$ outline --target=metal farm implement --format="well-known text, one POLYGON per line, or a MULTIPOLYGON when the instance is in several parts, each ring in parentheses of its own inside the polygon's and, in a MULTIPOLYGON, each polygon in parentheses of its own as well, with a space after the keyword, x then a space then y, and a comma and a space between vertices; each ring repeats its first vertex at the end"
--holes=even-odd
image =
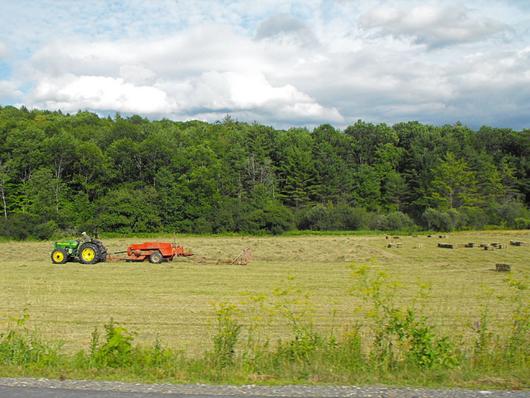
POLYGON ((165 261, 171 261, 176 257, 186 257, 194 255, 185 250, 183 246, 178 245, 174 243, 162 242, 154 242, 134 243, 129 245, 125 251, 114 252, 111 256, 101 241, 94 239, 83 233, 81 240, 67 240, 54 243, 51 255, 51 259, 54 264, 63 264, 67 262, 80 262, 84 264, 94 264, 100 262, 120 261, 133 262, 142 262, 146 260, 154 264, 159 264, 165 261), (123 256, 115 256, 115 254, 126 254, 123 256))
POLYGON ((159 264, 165 261, 172 261, 174 257, 185 257, 192 256, 193 254, 185 251, 184 247, 173 243, 161 242, 145 242, 143 243, 137 243, 129 245, 126 251, 120 252, 116 252, 115 254, 125 253, 127 256, 121 257, 108 256, 108 261, 114 261, 141 262, 147 260, 154 264, 159 264))

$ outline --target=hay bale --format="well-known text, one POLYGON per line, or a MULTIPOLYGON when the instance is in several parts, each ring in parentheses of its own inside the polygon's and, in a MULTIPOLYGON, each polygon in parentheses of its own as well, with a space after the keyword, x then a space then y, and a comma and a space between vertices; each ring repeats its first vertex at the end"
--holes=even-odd
POLYGON ((447 238, 447 235, 438 235, 438 238, 443 239, 447 238))
POLYGON ((396 239, 400 239, 400 237, 398 236, 394 236, 391 238, 396 239))
POLYGON ((443 243, 438 243, 438 247, 441 248, 453 249, 457 247, 456 246, 455 244, 443 243))
POLYGON ((510 245, 515 246, 525 246, 526 244, 526 242, 520 241, 510 241, 510 245))
POLYGON ((488 245, 487 245, 482 248, 485 250, 492 251, 496 250, 496 247, 488 245))
POLYGON ((428 238, 432 238, 434 236, 432 235, 427 235, 428 238))
POLYGON ((495 270, 498 272, 509 272, 511 271, 511 267, 509 264, 501 263, 497 263, 496 266, 495 270))
POLYGON ((387 248, 399 248, 401 247, 401 243, 389 243, 387 246, 387 248))
POLYGON ((485 248, 489 247, 489 244, 485 244, 483 243, 478 246, 481 248, 485 248))
POLYGON ((464 246, 464 247, 469 248, 474 248, 475 244, 476 243, 470 242, 468 244, 467 242, 464 246))
POLYGON ((496 249, 502 249, 506 247, 506 246, 500 243, 496 242, 493 243, 492 242, 490 246, 495 248, 496 249))

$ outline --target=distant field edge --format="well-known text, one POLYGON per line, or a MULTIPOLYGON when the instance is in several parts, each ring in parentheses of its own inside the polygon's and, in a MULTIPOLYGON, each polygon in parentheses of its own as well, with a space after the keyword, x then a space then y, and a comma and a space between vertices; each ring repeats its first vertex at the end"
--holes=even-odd
MULTIPOLYGON (((263 238, 290 237, 323 236, 414 236, 441 235, 471 233, 497 232, 520 233, 524 233, 530 231, 527 229, 505 229, 497 227, 483 229, 465 230, 446 232, 427 230, 412 231, 408 230, 381 231, 379 230, 343 230, 337 231, 299 230, 294 230, 285 232, 279 235, 274 235, 265 233, 255 234, 230 232, 222 233, 181 233, 159 232, 117 233, 119 232, 102 232, 96 235, 101 239, 120 239, 139 238, 143 239, 158 238, 165 238, 171 240, 179 238, 263 238)), ((58 234, 50 240, 63 239, 68 237, 75 238, 75 235, 67 234, 62 235, 58 234)), ((0 243, 5 243, 19 240, 6 237, 0 237, 0 243)), ((32 238, 30 238, 22 241, 42 241, 32 238)))

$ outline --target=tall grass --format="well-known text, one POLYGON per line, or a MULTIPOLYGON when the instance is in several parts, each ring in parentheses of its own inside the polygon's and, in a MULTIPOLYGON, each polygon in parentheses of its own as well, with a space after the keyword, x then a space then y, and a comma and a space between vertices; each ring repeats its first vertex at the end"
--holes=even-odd
MULTIPOLYGON (((0 373, 7 375, 22 375, 119 379, 152 381, 232 383, 329 383, 351 384, 380 383, 411 385, 449 385, 479 387, 528 388, 530 377, 530 315, 525 282, 508 278, 506 282, 513 291, 510 332, 501 335, 494 333, 490 316, 492 308, 486 303, 470 328, 471 338, 465 338, 456 333, 442 334, 421 309, 416 300, 398 305, 396 300, 400 287, 385 274, 368 265, 352 265, 351 294, 363 297, 363 306, 359 309, 364 315, 362 323, 334 324, 327 330, 314 328, 311 295, 298 289, 293 278, 289 278, 286 285, 266 295, 251 296, 242 304, 220 303, 215 306, 215 322, 210 341, 202 355, 192 356, 183 351, 164 346, 157 338, 151 346, 142 346, 135 343, 135 334, 111 319, 100 332, 96 327, 92 333, 88 347, 74 354, 63 353, 60 344, 43 341, 36 331, 27 328, 28 314, 26 310, 0 336, 0 373), (270 316, 281 316, 289 326, 290 334, 274 341, 262 331, 270 316)), ((420 293, 425 300, 428 296, 426 289, 420 293)))

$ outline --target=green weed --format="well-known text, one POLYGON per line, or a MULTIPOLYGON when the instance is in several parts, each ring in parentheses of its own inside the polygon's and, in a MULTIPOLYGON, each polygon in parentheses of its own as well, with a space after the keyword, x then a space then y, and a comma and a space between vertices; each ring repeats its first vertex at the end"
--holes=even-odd
POLYGON ((235 355, 235 349, 241 330, 241 326, 235 318, 236 313, 238 312, 237 307, 231 304, 221 304, 216 311, 217 328, 216 333, 213 337, 213 351, 212 356, 214 364, 220 368, 224 368, 233 364, 235 355))
POLYGON ((8 327, 7 331, 0 334, 0 363, 7 366, 12 365, 24 367, 47 367, 54 366, 59 363, 61 343, 49 344, 41 339, 36 332, 29 329, 26 326, 29 319, 29 314, 26 308, 20 317, 14 320, 14 325, 8 327))

